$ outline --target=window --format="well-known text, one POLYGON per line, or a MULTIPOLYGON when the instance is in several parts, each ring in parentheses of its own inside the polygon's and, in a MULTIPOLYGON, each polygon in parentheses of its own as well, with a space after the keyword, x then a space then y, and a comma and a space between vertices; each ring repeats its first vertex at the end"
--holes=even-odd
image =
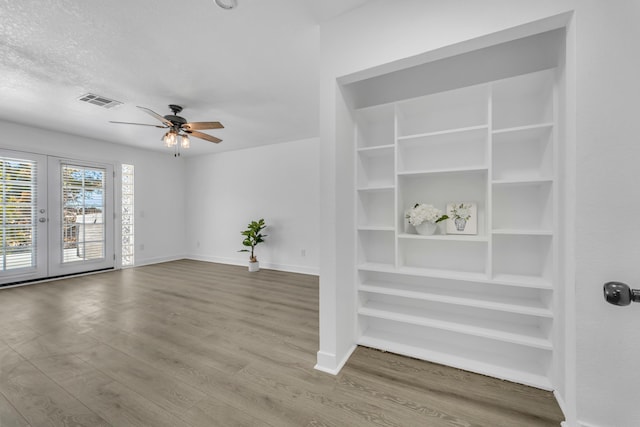
POLYGON ((105 220, 104 215, 106 202, 105 197, 105 169, 63 164, 62 169, 62 211, 63 225, 62 229, 63 263, 101 259, 105 259, 105 220))
POLYGON ((134 255, 135 251, 134 238, 134 165, 122 164, 122 203, 122 215, 121 217, 122 229, 121 233, 122 237, 122 251, 121 266, 133 266, 135 261, 134 255))
POLYGON ((0 234, 2 249, 2 258, 0 262, 0 271, 31 267, 35 265, 36 233, 36 162, 0 157, 0 215, 2 219, 0 234))

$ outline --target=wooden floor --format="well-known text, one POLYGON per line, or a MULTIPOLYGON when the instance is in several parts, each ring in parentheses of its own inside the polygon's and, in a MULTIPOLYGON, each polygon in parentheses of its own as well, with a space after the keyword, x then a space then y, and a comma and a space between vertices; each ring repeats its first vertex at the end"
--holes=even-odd
POLYGON ((318 343, 318 282, 316 277, 265 270, 249 274, 245 268, 185 260, 16 288, 0 289, 0 426, 193 426, 457 426, 558 426, 563 416, 550 393, 368 348, 358 348, 338 377, 313 370, 318 343))

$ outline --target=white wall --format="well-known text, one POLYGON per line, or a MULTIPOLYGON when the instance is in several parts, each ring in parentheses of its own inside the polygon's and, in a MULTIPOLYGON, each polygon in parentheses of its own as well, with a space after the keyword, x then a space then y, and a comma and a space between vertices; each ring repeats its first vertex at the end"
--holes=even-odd
POLYGON ((236 252, 243 248, 241 232, 251 220, 264 218, 268 226, 265 232, 268 236, 263 244, 257 245, 256 252, 261 267, 313 274, 318 274, 319 204, 319 180, 318 139, 314 138, 249 149, 190 158, 186 162, 186 179, 187 207, 186 216, 188 257, 196 259, 242 265, 247 265, 248 254, 236 252))
POLYGON ((575 153, 569 152, 569 170, 575 165, 576 191, 567 195, 575 198, 576 217, 566 231, 572 238, 568 246, 576 249, 566 264, 570 275, 575 270, 575 282, 564 284, 577 301, 575 317, 571 303, 567 305, 575 330, 569 329, 567 386, 565 408, 569 426, 581 425, 629 427, 640 425, 640 407, 637 403, 640 371, 632 367, 640 358, 640 307, 617 308, 606 304, 602 297, 602 282, 619 279, 640 288, 640 228, 635 220, 640 212, 636 171, 640 156, 638 108, 635 104, 640 97, 640 81, 637 77, 640 59, 633 48, 640 38, 640 3, 636 1, 607 2, 595 0, 483 0, 479 1, 399 0, 394 2, 374 1, 321 27, 321 82, 320 129, 322 230, 321 234, 320 341, 318 363, 329 370, 337 368, 350 349, 349 340, 352 336, 353 306, 342 303, 340 295, 349 277, 342 266, 351 237, 339 231, 344 212, 351 210, 345 188, 338 183, 352 178, 352 172, 339 167, 343 147, 337 142, 340 132, 335 120, 342 106, 336 90, 336 78, 491 34, 561 13, 576 11, 568 36, 575 43, 567 54, 576 61, 568 70, 567 83, 578 113, 566 120, 575 124, 575 136, 569 128, 569 138, 575 137, 575 153), (631 218, 630 226, 623 226, 627 218, 631 218))
POLYGON ((242 248, 240 232, 250 220, 264 217, 267 222, 267 241, 257 248, 257 255, 263 267, 318 275, 319 241, 319 180, 318 139, 316 138, 206 156, 176 158, 169 152, 142 150, 98 140, 1 121, 0 131, 5 136, 0 146, 4 148, 113 164, 116 171, 122 163, 134 164, 135 168, 135 222, 136 266, 187 257, 209 261, 246 265, 248 254, 236 252, 242 248), (19 145, 7 144, 3 141, 19 141, 19 145))
MULTIPOLYGON (((135 217, 136 265, 140 265, 183 258, 185 254, 184 225, 185 202, 184 189, 184 163, 182 159, 177 159, 169 152, 165 153, 137 149, 107 142, 0 121, 0 132, 3 136, 0 147, 10 149, 113 164, 115 171, 123 163, 133 164, 135 168, 135 217)), ((116 241, 116 251, 119 252, 119 245, 116 241)), ((117 179, 116 186, 121 183, 117 179)))
POLYGON ((633 307, 620 308, 603 303, 602 283, 613 280, 623 281, 636 288, 640 287, 640 226, 634 220, 627 226, 629 219, 640 217, 640 198, 638 194, 638 164, 640 160, 640 113, 637 103, 640 96, 638 41, 640 37, 640 1, 606 2, 593 0, 581 2, 576 16, 578 64, 577 85, 577 191, 576 227, 577 371, 578 416, 593 426, 640 426, 640 370, 634 368, 640 360, 640 303, 633 307))

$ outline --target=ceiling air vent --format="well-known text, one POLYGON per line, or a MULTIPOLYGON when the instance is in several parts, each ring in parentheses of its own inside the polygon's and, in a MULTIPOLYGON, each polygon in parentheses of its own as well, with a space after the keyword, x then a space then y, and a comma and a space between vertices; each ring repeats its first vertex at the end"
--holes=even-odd
POLYGON ((99 106, 104 108, 109 109, 116 107, 124 103, 117 101, 95 94, 88 93, 78 98, 79 101, 85 102, 99 106))

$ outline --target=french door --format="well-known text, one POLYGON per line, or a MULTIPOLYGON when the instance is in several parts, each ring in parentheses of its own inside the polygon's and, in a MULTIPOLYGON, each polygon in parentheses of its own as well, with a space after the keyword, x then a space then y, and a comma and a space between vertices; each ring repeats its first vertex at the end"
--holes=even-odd
POLYGON ((113 166, 49 157, 48 162, 48 203, 49 207, 48 248, 48 264, 49 276, 56 276, 110 268, 114 267, 114 251, 113 222, 114 214, 112 189, 113 185, 113 166))
POLYGON ((112 165, 87 162, 6 150, 0 150, 0 215, 2 219, 0 230, 0 285, 76 273, 86 272, 114 267, 114 242, 113 169, 112 165))
POLYGON ((47 161, 46 156, 0 150, 0 215, 2 220, 0 229, 1 249, 0 283, 7 283, 38 278, 47 276, 47 251, 48 233, 47 214, 48 210, 47 199, 47 161))

